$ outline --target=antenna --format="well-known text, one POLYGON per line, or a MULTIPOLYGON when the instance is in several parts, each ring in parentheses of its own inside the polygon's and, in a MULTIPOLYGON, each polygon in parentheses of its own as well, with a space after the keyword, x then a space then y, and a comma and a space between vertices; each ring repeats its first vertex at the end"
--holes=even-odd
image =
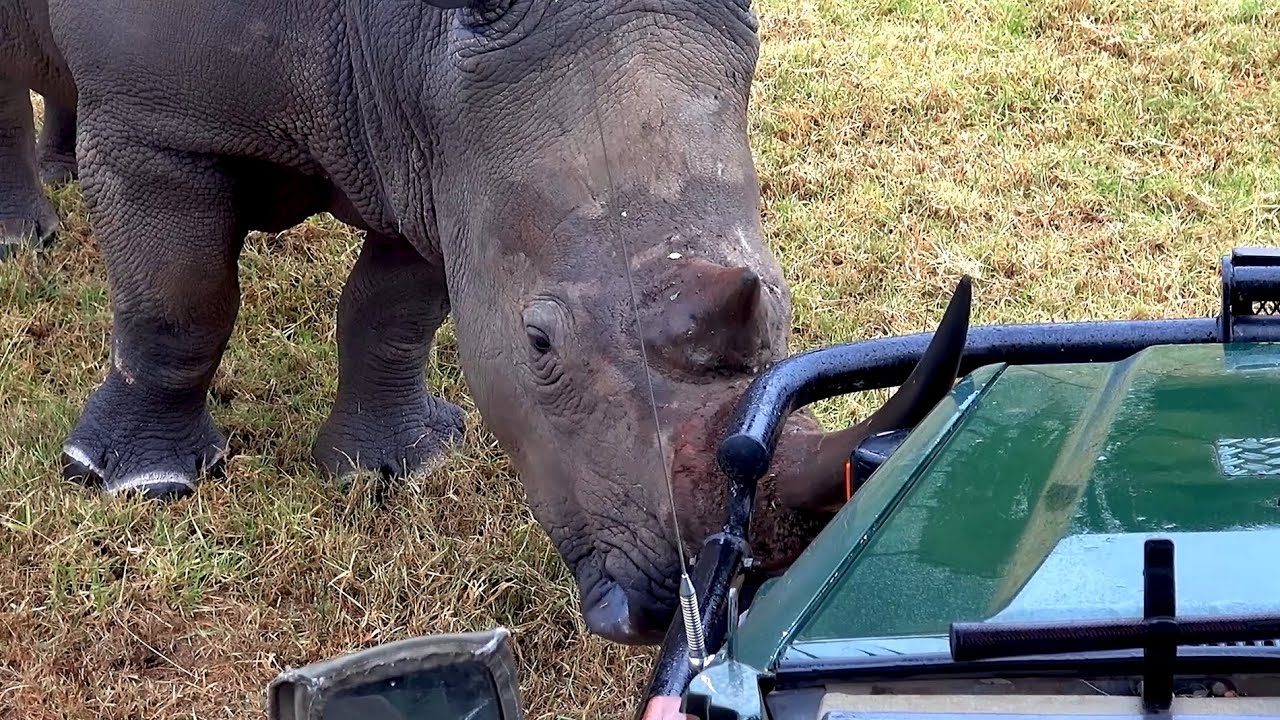
MULTIPOLYGON (((624 268, 629 291, 637 338, 639 343, 659 454, 659 463, 663 469, 666 488, 670 505, 676 545, 680 566, 679 604, 688 646, 691 666, 699 671, 706 663, 705 638, 696 591, 690 578, 674 495, 673 480, 662 437, 662 432, 640 316, 637 294, 632 276, 631 265, 632 255, 624 232, 620 232, 611 207, 608 213, 608 220, 613 234, 622 247, 624 268)), ((594 70, 588 62, 587 69, 592 85, 594 103, 593 107, 611 198, 617 196, 600 111, 600 95, 594 70)))

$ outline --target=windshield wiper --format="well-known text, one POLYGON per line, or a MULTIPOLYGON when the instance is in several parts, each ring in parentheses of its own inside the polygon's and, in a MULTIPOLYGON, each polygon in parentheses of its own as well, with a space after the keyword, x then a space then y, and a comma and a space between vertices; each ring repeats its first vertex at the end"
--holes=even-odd
POLYGON ((1143 704, 1149 710, 1165 710, 1171 706, 1175 665, 1178 646, 1234 642, 1256 642, 1280 638, 1280 614, 1269 614, 1205 617, 1177 617, 1175 600, 1174 545, 1170 539, 1148 539, 1144 546, 1144 612, 1142 618, 1104 621, 1091 620, 1063 623, 953 623, 950 627, 950 647, 952 659, 958 662, 1030 656, 1048 656, 1110 650, 1142 649, 1143 653, 1143 704))

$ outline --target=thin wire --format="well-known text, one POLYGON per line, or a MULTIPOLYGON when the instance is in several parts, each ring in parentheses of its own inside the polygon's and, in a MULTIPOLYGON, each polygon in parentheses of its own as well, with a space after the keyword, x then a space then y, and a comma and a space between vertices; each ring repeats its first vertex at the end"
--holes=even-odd
MULTIPOLYGON (((623 262, 629 290, 637 337, 639 343, 660 457, 660 464, 663 468, 671 512, 682 578, 688 577, 688 569, 674 495, 673 481, 662 437, 662 432, 638 305, 638 298, 631 272, 631 254, 625 233, 619 231, 611 206, 608 213, 612 233, 622 246, 624 255, 623 262)), ((593 109, 602 151, 611 200, 617 195, 612 175, 609 154, 603 130, 603 122, 600 110, 600 93, 593 67, 587 62, 588 75, 591 79, 594 97, 593 109)))
POLYGON ((677 552, 680 564, 679 610, 684 625, 689 661, 694 671, 701 671, 706 661, 705 640, 697 594, 690 577, 675 499, 671 468, 667 458, 641 319, 637 294, 631 270, 632 255, 624 232, 619 230, 612 203, 616 199, 617 191, 612 174, 611 163, 604 132, 599 85, 592 66, 587 62, 587 70, 593 89, 593 109, 602 152, 609 192, 606 207, 610 229, 622 248, 624 269, 629 291, 636 331, 652 413, 660 464, 663 470, 670 507, 677 552))

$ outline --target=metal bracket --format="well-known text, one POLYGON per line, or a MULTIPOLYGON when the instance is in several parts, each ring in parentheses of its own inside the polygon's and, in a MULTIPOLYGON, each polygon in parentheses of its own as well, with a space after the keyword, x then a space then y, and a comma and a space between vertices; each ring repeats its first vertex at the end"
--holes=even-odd
POLYGON ((899 429, 879 433, 866 437, 851 454, 851 491, 855 492, 870 479, 872 475, 898 448, 911 433, 909 429, 899 429))
POLYGON ((1263 342, 1280 341, 1280 248, 1235 248, 1230 255, 1223 256, 1221 265, 1222 287, 1221 313, 1218 321, 1221 342, 1263 342))
POLYGON ((1143 647, 1143 671, 1142 696, 1144 707, 1149 711, 1164 711, 1171 707, 1179 625, 1176 616, 1176 596, 1173 541, 1163 538, 1154 538, 1146 541, 1144 548, 1144 610, 1143 619, 1146 631, 1143 647))

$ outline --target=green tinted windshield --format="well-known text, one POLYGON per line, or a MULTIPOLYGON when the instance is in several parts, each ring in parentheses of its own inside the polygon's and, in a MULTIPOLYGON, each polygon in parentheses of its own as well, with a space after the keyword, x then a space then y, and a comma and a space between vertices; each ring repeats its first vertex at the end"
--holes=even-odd
POLYGON ((1004 368, 958 420, 953 432, 930 461, 913 469, 904 491, 848 567, 825 591, 795 637, 796 642, 945 634, 951 622, 988 619, 1031 620, 1141 615, 1141 541, 1151 532, 1174 538, 1178 548, 1179 613, 1280 610, 1280 584, 1270 559, 1280 540, 1280 350, 1271 345, 1223 348, 1215 345, 1152 349, 1123 363, 1004 368))

